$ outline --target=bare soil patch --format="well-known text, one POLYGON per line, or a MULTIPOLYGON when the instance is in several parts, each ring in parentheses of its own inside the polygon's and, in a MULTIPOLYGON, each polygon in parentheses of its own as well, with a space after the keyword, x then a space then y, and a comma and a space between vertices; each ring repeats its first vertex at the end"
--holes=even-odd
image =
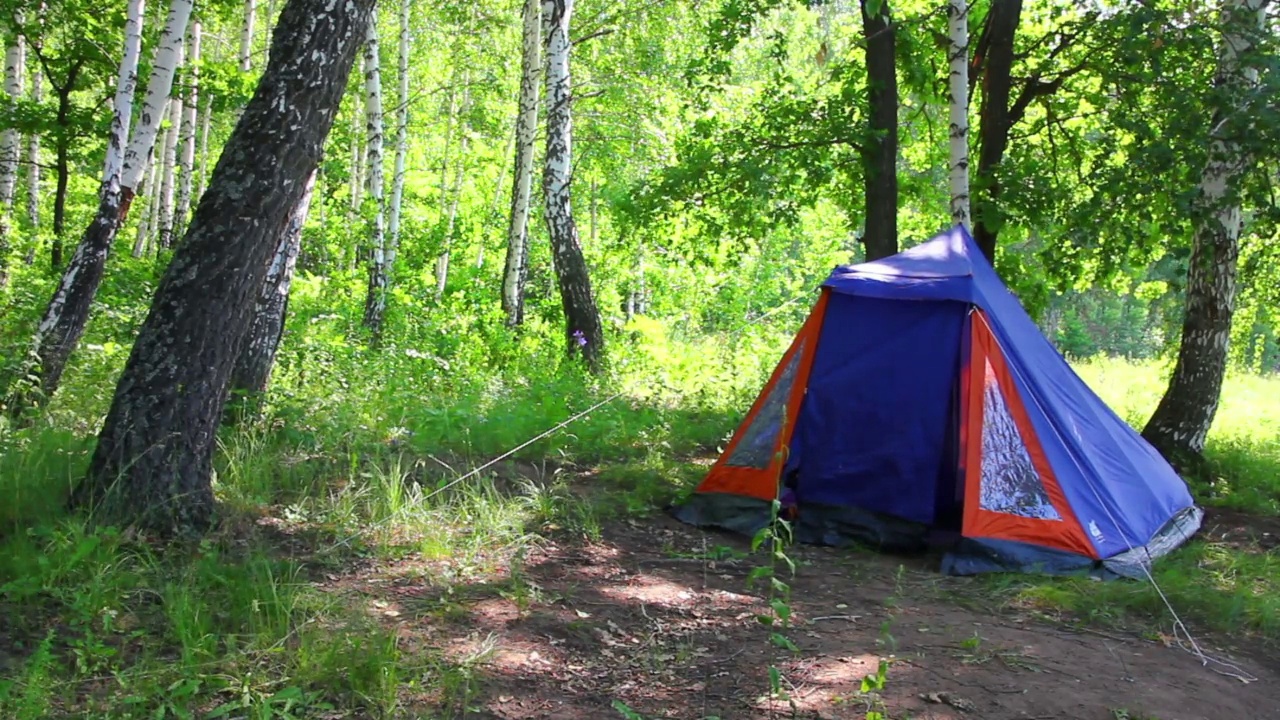
MULTIPOLYGON (((431 651, 476 669, 462 700, 450 700, 448 717, 514 720, 623 718, 613 704, 620 701, 647 718, 742 719, 785 717, 862 720, 870 707, 880 706, 890 718, 1016 720, 1151 718, 1178 720, 1280 717, 1280 667, 1248 660, 1239 663, 1259 680, 1248 684, 1217 674, 1180 648, 1116 632, 1073 630, 984 602, 979 581, 941 576, 924 562, 855 551, 799 546, 788 551, 800 564, 792 585, 793 624, 787 633, 799 652, 776 647, 755 615, 766 611, 766 598, 747 586, 748 560, 706 560, 718 547, 746 551, 744 539, 702 532, 665 517, 608 524, 599 542, 551 539, 495 574, 463 582, 447 568, 408 559, 370 567, 335 580, 333 589, 364 601, 371 612, 396 629, 406 652, 431 651), (873 694, 863 692, 863 678, 875 674, 882 658, 890 659, 885 687, 873 694), (769 696, 769 667, 777 667, 793 704, 769 696)), ((423 712, 439 699, 421 698, 423 712)))

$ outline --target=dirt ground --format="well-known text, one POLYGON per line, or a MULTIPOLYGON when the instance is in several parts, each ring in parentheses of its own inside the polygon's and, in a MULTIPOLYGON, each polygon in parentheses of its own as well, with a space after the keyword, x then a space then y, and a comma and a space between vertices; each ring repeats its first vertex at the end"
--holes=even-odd
POLYGON ((856 551, 801 546, 788 552, 800 565, 791 585, 792 624, 786 634, 799 651, 776 647, 756 615, 767 611, 767 601, 747 585, 748 561, 704 559, 715 548, 747 549, 745 539, 703 532, 660 516, 606 526, 600 543, 546 541, 498 577, 444 591, 423 583, 423 567, 380 563, 343 580, 344 590, 363 598, 372 612, 397 629, 404 651, 445 648, 446 656, 476 669, 472 689, 447 701, 449 717, 502 720, 632 718, 751 720, 757 718, 863 719, 874 709, 893 719, 1076 720, 1260 720, 1280 717, 1280 662, 1261 653, 1229 654, 1201 636, 1201 646, 1216 657, 1232 660, 1257 680, 1249 683, 1221 675, 1175 644, 1093 629, 1079 630, 1021 615, 982 595, 975 580, 940 576, 927 562, 856 551), (776 667, 788 699, 770 698, 770 666, 776 667), (890 659, 882 688, 863 680, 876 674, 882 657, 890 659), (616 703, 623 703, 637 714, 628 717, 616 703))

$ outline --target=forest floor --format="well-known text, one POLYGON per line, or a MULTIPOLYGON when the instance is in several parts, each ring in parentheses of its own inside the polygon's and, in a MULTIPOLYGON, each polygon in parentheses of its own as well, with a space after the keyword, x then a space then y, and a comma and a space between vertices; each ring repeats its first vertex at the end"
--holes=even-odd
MULTIPOLYGON (((795 650, 776 646, 756 616, 770 613, 768 598, 748 585, 748 574, 758 561, 745 538, 702 532, 660 514, 648 518, 607 522, 594 541, 553 532, 495 567, 461 582, 451 561, 425 562, 419 557, 375 559, 324 579, 324 589, 360 606, 394 633, 405 650, 439 648, 455 667, 468 669, 446 696, 434 693, 402 700, 428 717, 521 719, 664 718, 885 718, 1020 720, 1173 720, 1280 717, 1280 660, 1259 641, 1211 635, 1190 624, 1200 648, 1216 661, 1230 659, 1249 682, 1222 674, 1176 642, 1168 615, 1146 624, 1098 626, 1039 603, 1014 601, 982 580, 941 576, 927 558, 901 558, 863 551, 794 546, 786 552, 798 564, 795 576, 780 575, 790 587, 791 622, 784 632, 795 650), (780 693, 771 693, 770 667, 778 669, 780 693)), ((1231 513, 1212 516, 1204 534, 1260 553, 1278 535, 1280 521, 1231 513)))

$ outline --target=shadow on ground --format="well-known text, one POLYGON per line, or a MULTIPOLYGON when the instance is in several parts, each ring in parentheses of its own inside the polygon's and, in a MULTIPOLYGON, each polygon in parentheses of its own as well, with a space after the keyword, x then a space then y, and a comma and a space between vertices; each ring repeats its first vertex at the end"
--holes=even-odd
MULTIPOLYGON (((738 538, 707 534, 664 517, 608 524, 598 542, 547 539, 494 575, 470 582, 433 583, 441 568, 413 560, 376 564, 342 577, 329 589, 348 595, 398 634, 403 652, 441 652, 460 667, 475 668, 461 699, 450 701, 446 717, 503 720, 627 718, 738 719, 788 717, 862 720, 871 709, 893 718, 1015 720, 1144 717, 1172 720, 1272 717, 1280 703, 1280 667, 1241 661, 1259 681, 1247 684, 1219 674, 1182 649, 1122 634, 1074 630, 1020 615, 982 599, 978 581, 940 576, 924 563, 864 553, 808 547, 793 550, 800 567, 792 581, 793 624, 785 633, 796 649, 779 648, 756 616, 767 612, 767 600, 747 586, 747 560, 707 560, 727 547, 741 553, 747 549, 738 538), (777 668, 786 698, 771 694, 770 667, 777 668), (882 684, 864 679, 877 676, 882 658, 889 660, 882 684)), ((440 705, 417 709, 439 715, 440 705)))

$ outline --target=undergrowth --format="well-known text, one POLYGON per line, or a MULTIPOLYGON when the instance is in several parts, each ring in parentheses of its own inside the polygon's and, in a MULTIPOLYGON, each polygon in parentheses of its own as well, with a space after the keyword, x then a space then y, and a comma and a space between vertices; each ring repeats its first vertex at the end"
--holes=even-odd
MULTIPOLYGON (((484 653, 462 658, 404 644, 363 600, 334 580, 360 563, 388 558, 418 557, 425 585, 446 589, 514 570, 525 551, 552 534, 597 538, 609 516, 649 513, 689 492, 754 396, 786 338, 764 331, 689 338, 653 320, 631 325, 632 346, 616 344, 614 366, 600 379, 563 362, 554 329, 538 328, 429 352, 393 346, 376 355, 345 339, 354 330, 340 318, 304 317, 295 322, 268 398, 219 434, 215 487, 224 509, 223 524, 200 544, 170 547, 64 514, 62 502, 88 463, 93 437, 126 349, 108 342, 92 342, 69 371, 66 385, 35 425, 21 430, 0 426, 0 716, 20 720, 55 717, 394 717, 470 707, 484 653), (613 397, 599 409, 492 465, 487 463, 601 400, 613 397)), ((1157 566, 1157 579, 1192 627, 1280 638, 1280 557, 1200 539, 1157 566)), ((1208 453, 1219 474, 1211 487, 1197 489, 1209 505, 1280 515, 1280 380, 1238 375, 1229 378, 1208 453)), ((1143 619, 1156 632, 1166 617, 1158 596, 1146 584, 1003 577, 986 581, 1009 602, 1100 623, 1143 619)), ((1123 417, 1138 425, 1163 390, 1161 367, 1094 360, 1080 370, 1123 417)), ((785 620, 785 598, 773 609, 785 620)), ((513 585, 503 592, 536 592, 513 585)))

